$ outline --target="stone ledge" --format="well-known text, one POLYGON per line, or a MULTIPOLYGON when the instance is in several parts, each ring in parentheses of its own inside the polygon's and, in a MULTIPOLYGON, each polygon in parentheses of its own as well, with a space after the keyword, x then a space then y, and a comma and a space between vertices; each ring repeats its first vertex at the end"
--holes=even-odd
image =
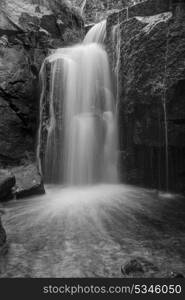
POLYGON ((41 175, 40 175, 37 167, 35 163, 24 166, 17 167, 11 170, 15 174, 16 180, 15 195, 17 199, 28 197, 35 195, 40 195, 45 193, 44 187, 41 175))

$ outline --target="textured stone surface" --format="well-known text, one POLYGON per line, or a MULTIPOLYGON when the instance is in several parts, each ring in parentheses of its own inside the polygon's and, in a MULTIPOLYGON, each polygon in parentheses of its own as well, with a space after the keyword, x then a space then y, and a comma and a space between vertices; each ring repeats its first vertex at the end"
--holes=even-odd
POLYGON ((134 277, 141 276, 143 275, 141 274, 152 272, 157 272, 159 271, 157 267, 150 261, 143 257, 135 257, 137 258, 133 258, 128 261, 121 267, 121 271, 124 277, 128 276, 131 277, 136 276, 134 277))
POLYGON ((185 92, 184 88, 185 78, 185 38, 184 7, 179 4, 171 6, 164 13, 165 7, 161 6, 161 11, 153 6, 154 2, 149 0, 142 4, 137 5, 141 9, 131 8, 138 16, 126 18, 124 13, 119 14, 120 22, 120 30, 117 31, 117 35, 111 38, 111 33, 116 23, 115 14, 109 17, 107 28, 108 33, 107 46, 113 70, 116 74, 118 78, 119 118, 120 142, 120 163, 122 179, 128 182, 163 189, 167 188, 166 163, 167 159, 166 150, 166 138, 168 141, 168 168, 169 186, 171 190, 181 191, 185 191, 185 144, 184 140, 185 130, 185 107, 184 96, 185 92), (167 136, 165 133, 165 116, 167 119, 167 136), (164 111, 164 102, 167 108, 164 111), (149 11, 152 16, 147 16, 149 11))

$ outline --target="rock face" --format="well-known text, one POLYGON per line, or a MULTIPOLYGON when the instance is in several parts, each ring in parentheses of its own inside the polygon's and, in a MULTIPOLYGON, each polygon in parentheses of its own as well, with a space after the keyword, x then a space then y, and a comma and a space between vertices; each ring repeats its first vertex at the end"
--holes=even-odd
POLYGON ((13 195, 12 187, 13 188, 15 184, 15 176, 11 173, 5 170, 0 170, 0 201, 4 201, 12 199, 13 195))
POLYGON ((137 184, 160 189, 167 189, 184 192, 185 188, 185 103, 184 99, 185 91, 185 9, 183 1, 159 1, 149 0, 125 10, 122 10, 109 16, 107 24, 107 48, 110 58, 113 71, 118 79, 117 94, 119 117, 120 155, 120 169, 122 180, 133 184, 137 184))
POLYGON ((96 23, 104 19, 114 11, 120 10, 127 6, 133 5, 135 3, 140 2, 140 0, 71 0, 70 2, 77 7, 81 8, 80 9, 81 14, 84 16, 86 23, 96 23))
POLYGON ((64 46, 79 41, 83 35, 83 22, 77 11, 72 7, 66 4, 66 1, 32 0, 4 0, 0 2, 0 116, 0 168, 11 168, 18 165, 24 165, 35 161, 36 140, 39 115, 39 73, 41 65, 46 55, 54 48, 64 46))

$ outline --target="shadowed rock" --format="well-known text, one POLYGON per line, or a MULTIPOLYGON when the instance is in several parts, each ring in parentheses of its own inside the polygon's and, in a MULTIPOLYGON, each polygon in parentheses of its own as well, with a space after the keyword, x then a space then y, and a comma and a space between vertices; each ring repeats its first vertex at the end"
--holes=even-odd
POLYGON ((145 274, 153 272, 154 273, 158 271, 158 268, 150 261, 145 258, 144 258, 136 257, 138 258, 134 258, 125 263, 121 268, 121 271, 124 276, 136 276, 140 274, 145 274))
POLYGON ((48 53, 51 49, 61 47, 67 44, 66 36, 70 38, 70 44, 75 38, 75 43, 83 34, 83 21, 76 10, 66 4, 66 1, 45 1, 17 0, 13 1, 5 0, 0 2, 0 116, 0 166, 4 167, 21 165, 26 161, 33 161, 35 157, 36 134, 38 126, 39 114, 39 73, 41 64, 48 53), (63 24, 62 36, 57 24, 58 14, 62 20, 63 24))
POLYGON ((171 272, 169 277, 172 278, 184 278, 184 275, 181 273, 171 272))
POLYGON ((12 188, 14 187, 15 183, 15 176, 9 172, 5 170, 0 170, 0 201, 4 201, 9 200, 13 198, 12 188))
POLYGON ((120 151, 120 168, 122 180, 133 184, 142 185, 154 188, 163 189, 167 189, 167 181, 171 190, 181 192, 185 192, 185 145, 184 141, 185 129, 185 104, 184 100, 185 66, 184 54, 185 50, 185 28, 184 24, 185 6, 182 1, 158 1, 149 0, 129 8, 127 15, 125 10, 120 11, 117 15, 113 14, 108 18, 107 27, 107 46, 113 71, 118 79, 117 92, 119 119, 120 151), (168 172, 166 166, 168 162, 168 172))

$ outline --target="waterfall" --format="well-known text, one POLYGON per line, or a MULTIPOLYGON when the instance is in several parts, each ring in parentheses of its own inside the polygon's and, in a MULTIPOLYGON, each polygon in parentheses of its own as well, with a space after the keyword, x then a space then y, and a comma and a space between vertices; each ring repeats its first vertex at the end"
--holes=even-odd
MULTIPOLYGON (((84 43, 68 48, 60 48, 55 51, 44 61, 44 66, 49 65, 50 69, 49 100, 49 124, 47 124, 47 138, 44 165, 44 175, 46 182, 63 183, 70 185, 84 185, 105 182, 118 182, 117 167, 117 126, 115 108, 115 104, 112 89, 108 57, 106 52, 101 45, 95 42, 103 43, 105 28, 105 21, 92 28, 85 38, 84 43)), ((43 108, 43 98, 46 91, 46 84, 43 84, 44 91, 41 96, 41 114, 40 118, 42 123, 44 118, 42 114, 43 108)), ((47 68, 42 66, 41 73, 42 81, 46 82, 47 72, 47 68)), ((40 133, 39 138, 42 138, 40 133)))
POLYGON ((90 43, 94 43, 103 44, 105 40, 106 36, 106 20, 103 20, 103 21, 93 26, 91 30, 87 33, 85 39, 84 38, 84 43, 88 44, 90 43))

